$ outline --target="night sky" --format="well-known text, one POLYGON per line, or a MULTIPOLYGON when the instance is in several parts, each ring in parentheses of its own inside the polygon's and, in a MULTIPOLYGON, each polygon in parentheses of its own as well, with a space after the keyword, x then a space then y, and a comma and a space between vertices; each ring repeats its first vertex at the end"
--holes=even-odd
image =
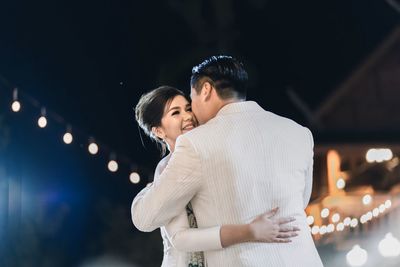
MULTIPOLYGON (((124 169, 116 175, 109 173, 104 166, 108 155, 100 155, 98 160, 89 157, 85 147, 85 137, 76 140, 75 146, 66 147, 59 138, 65 129, 59 125, 49 125, 48 129, 40 130, 35 123, 40 111, 27 105, 19 115, 9 111, 13 87, 18 87, 83 132, 94 136, 118 154, 123 154, 137 164, 145 177, 157 164, 159 154, 154 145, 145 138, 146 149, 141 144, 137 125, 134 120, 133 109, 141 94, 165 83, 188 91, 191 68, 209 56, 219 54, 230 54, 243 61, 250 75, 249 99, 258 101, 263 108, 306 124, 299 110, 290 102, 286 90, 291 87, 313 110, 370 54, 398 23, 398 13, 383 0, 367 1, 358 0, 322 1, 266 1, 261 0, 243 1, 120 1, 48 1, 15 1, 2 1, 0 5, 0 112, 11 132, 8 151, 3 157, 12 162, 9 173, 21 176, 28 188, 52 203, 67 203, 75 219, 70 222, 75 232, 83 231, 92 224, 94 215, 86 211, 102 200, 129 208, 130 202, 138 190, 146 184, 146 179, 138 187, 129 183, 128 170, 124 169)), ((80 235, 76 240, 84 241, 92 235, 80 235)))

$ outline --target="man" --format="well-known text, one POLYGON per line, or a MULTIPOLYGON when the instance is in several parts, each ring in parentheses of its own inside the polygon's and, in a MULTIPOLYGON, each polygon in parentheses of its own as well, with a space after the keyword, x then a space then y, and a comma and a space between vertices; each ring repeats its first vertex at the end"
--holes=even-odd
POLYGON ((310 197, 312 185, 313 141, 310 131, 290 120, 265 111, 255 102, 245 101, 248 76, 241 63, 232 57, 218 56, 206 60, 192 69, 191 87, 192 108, 201 126, 179 137, 168 165, 159 178, 147 192, 134 200, 132 206, 132 219, 138 230, 151 231, 166 224, 183 210, 186 204, 190 201, 193 207, 199 227, 207 227, 219 225, 247 223, 257 215, 275 207, 279 207, 279 216, 295 216, 297 225, 301 230, 291 243, 247 243, 236 245, 220 250, 204 252, 208 266, 322 266, 306 222, 304 209, 307 205, 310 197))

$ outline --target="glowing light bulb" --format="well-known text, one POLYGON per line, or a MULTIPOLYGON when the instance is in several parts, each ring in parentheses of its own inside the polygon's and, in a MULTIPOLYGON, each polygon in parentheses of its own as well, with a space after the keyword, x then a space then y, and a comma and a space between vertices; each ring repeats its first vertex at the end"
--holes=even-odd
POLYGON ((388 161, 392 159, 393 157, 393 151, 392 153, 391 149, 382 149, 383 153, 382 151, 382 157, 384 161, 388 161))
POLYGON ((322 225, 319 230, 320 235, 323 235, 327 233, 327 227, 324 225, 322 225))
POLYGON ((386 200, 384 206, 385 204, 385 208, 388 209, 390 208, 392 204, 391 200, 386 200))
POLYGON ((366 250, 362 249, 359 245, 356 245, 347 253, 346 258, 348 264, 353 267, 363 266, 367 261, 368 257, 368 254, 366 250))
POLYGON ((41 116, 38 120, 38 126, 41 128, 45 128, 47 125, 47 120, 45 116, 41 116))
POLYGON ((373 216, 372 211, 371 213, 370 211, 366 213, 366 217, 367 221, 373 220, 372 219, 373 216))
POLYGON ((378 152, 377 153, 377 149, 369 149, 366 154, 366 158, 367 162, 371 163, 376 161, 378 152))
POLYGON ((89 153, 93 155, 97 154, 99 149, 97 144, 93 142, 89 144, 88 149, 89 153))
POLYGON ((333 223, 337 223, 340 219, 340 215, 338 213, 334 213, 336 214, 332 215, 332 221, 333 223))
POLYGON ((138 173, 134 172, 133 171, 130 175, 130 181, 134 184, 136 184, 140 182, 140 177, 138 173))
POLYGON ((384 204, 380 204, 382 205, 379 205, 379 212, 382 213, 384 212, 386 208, 384 204))
POLYGON ((316 225, 312 227, 311 232, 314 236, 315 235, 319 233, 319 226, 316 226, 316 225))
POLYGON ((374 208, 372 212, 373 216, 374 217, 378 217, 380 212, 379 213, 379 209, 378 208, 374 208))
POLYGON ((14 100, 11 106, 12 110, 12 111, 17 112, 19 112, 21 108, 21 105, 19 101, 15 100, 15 102, 14 100))
POLYGON ((314 222, 314 217, 310 215, 311 216, 308 216, 306 220, 308 224, 308 225, 312 225, 314 222))
POLYGON ((108 164, 108 167, 109 171, 114 172, 116 172, 118 169, 118 163, 114 160, 110 160, 108 164))
POLYGON ((330 212, 328 208, 324 208, 321 212, 321 217, 324 218, 328 217, 330 212))
POLYGON ((331 233, 334 232, 335 228, 336 227, 332 224, 329 224, 327 227, 327 233, 331 233))
POLYGON ((349 226, 351 222, 351 218, 350 217, 346 217, 343 222, 345 226, 349 226))
POLYGON ((336 183, 337 188, 340 189, 344 189, 344 188, 346 184, 344 179, 343 178, 339 178, 336 183))
POLYGON ((366 215, 364 215, 366 214, 362 215, 360 219, 360 223, 363 224, 367 222, 368 221, 366 215))
POLYGON ((354 217, 351 221, 350 225, 353 229, 354 228, 358 225, 358 220, 355 218, 354 217))
POLYGON ((66 132, 63 137, 63 141, 67 144, 71 144, 73 140, 73 137, 71 133, 67 132, 66 132))
POLYGON ((364 205, 369 205, 371 203, 372 199, 371 195, 367 194, 362 198, 362 201, 364 205))
POLYGON ((336 227, 336 230, 339 231, 343 231, 345 226, 344 225, 343 223, 338 223, 336 227))

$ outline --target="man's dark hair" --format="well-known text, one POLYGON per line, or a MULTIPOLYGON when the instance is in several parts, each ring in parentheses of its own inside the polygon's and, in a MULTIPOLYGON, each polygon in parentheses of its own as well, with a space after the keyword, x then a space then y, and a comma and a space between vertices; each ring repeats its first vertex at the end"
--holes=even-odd
POLYGON ((232 99, 230 98, 246 99, 248 75, 241 62, 230 56, 219 55, 221 56, 213 56, 205 60, 198 65, 192 68, 191 87, 195 89, 197 93, 199 93, 204 82, 210 82, 215 89, 219 97, 223 99, 232 99))

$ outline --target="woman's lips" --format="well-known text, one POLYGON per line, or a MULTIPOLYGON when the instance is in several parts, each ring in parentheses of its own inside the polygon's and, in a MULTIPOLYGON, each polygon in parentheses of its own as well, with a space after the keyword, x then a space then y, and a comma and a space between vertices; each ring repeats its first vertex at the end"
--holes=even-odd
POLYGON ((190 125, 186 125, 182 130, 186 131, 189 130, 193 129, 194 128, 193 124, 188 124, 190 125))

